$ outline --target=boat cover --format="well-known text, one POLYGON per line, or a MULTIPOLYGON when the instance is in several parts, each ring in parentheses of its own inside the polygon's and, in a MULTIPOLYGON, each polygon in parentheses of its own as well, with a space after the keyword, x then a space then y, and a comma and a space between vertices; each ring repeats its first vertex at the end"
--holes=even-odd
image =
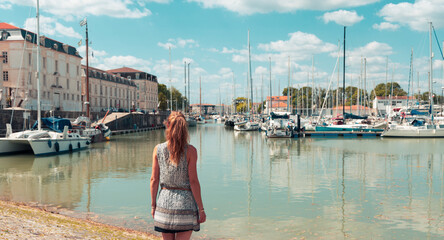
MULTIPOLYGON (((65 126, 68 126, 68 129, 72 129, 72 127, 71 122, 67 119, 63 118, 50 117, 46 118, 42 118, 41 120, 42 128, 48 128, 54 131, 59 132, 63 132, 65 126)), ((37 129, 38 122, 36 121, 33 126, 32 129, 37 129)))
POLYGON ((366 119, 369 117, 367 116, 362 116, 356 115, 349 113, 344 113, 346 119, 366 119))

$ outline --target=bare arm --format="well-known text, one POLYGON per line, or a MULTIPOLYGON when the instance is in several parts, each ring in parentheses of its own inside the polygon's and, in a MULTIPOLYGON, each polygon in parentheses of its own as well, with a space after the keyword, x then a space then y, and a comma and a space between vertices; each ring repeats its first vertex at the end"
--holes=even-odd
POLYGON ((201 190, 200 185, 197 174, 197 152, 195 148, 193 146, 189 145, 189 149, 187 153, 188 165, 188 170, 190 183, 191 191, 199 209, 199 222, 202 223, 206 221, 206 214, 205 214, 201 196, 201 190))
POLYGON ((150 182, 151 202, 151 213, 154 218, 154 214, 156 206, 156 201, 158 192, 159 182, 159 175, 160 171, 157 156, 157 146, 154 148, 153 155, 152 172, 150 182))

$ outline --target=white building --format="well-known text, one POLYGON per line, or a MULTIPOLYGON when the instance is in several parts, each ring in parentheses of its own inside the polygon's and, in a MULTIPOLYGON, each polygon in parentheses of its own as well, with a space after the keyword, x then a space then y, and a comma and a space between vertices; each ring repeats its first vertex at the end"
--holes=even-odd
MULTIPOLYGON (((36 110, 37 106, 37 35, 33 33, 6 23, 0 23, 0 48, 2 59, 0 66, 2 74, 1 83, 2 95, 0 99, 0 105, 3 107, 22 107, 27 109, 36 110)), ((40 59, 40 82, 41 110, 82 111, 80 64, 81 58, 75 47, 70 46, 44 36, 40 36, 40 48, 41 52, 40 59)))
POLYGON ((271 101, 269 95, 266 100, 266 104, 265 106, 264 113, 268 113, 269 109, 270 111, 271 112, 287 112, 287 96, 272 96, 271 101))
POLYGON ((384 97, 380 96, 382 97, 376 97, 373 101, 373 112, 374 112, 378 115, 385 115, 391 110, 395 108, 405 108, 408 106, 413 106, 417 105, 418 102, 415 97, 400 96, 388 97, 384 97))

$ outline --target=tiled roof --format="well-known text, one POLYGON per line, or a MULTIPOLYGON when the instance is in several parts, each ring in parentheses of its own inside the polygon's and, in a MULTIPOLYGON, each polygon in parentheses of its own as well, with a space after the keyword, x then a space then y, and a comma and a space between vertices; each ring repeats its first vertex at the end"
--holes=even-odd
MULTIPOLYGON (((272 101, 287 101, 287 96, 272 96, 272 101)), ((268 101, 270 101, 270 97, 268 95, 267 100, 268 101)))
POLYGON ((106 72, 119 73, 143 73, 143 71, 138 70, 131 68, 127 67, 124 67, 120 68, 109 70, 106 72))
POLYGON ((10 24, 3 22, 1 23, 0 24, 0 29, 19 29, 19 28, 10 24))

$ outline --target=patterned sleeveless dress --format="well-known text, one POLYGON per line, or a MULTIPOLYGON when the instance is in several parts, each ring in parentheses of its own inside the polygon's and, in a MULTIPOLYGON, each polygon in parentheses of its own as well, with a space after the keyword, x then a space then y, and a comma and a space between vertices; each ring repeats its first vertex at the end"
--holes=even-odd
POLYGON ((157 157, 160 170, 160 191, 158 195, 154 217, 154 225, 156 231, 167 233, 172 233, 192 230, 196 231, 200 231, 200 225, 198 222, 198 208, 191 191, 188 172, 188 165, 186 157, 187 153, 187 146, 177 166, 170 163, 169 158, 169 152, 166 142, 157 146, 157 157), (181 190, 183 189, 190 189, 188 190, 181 190))

